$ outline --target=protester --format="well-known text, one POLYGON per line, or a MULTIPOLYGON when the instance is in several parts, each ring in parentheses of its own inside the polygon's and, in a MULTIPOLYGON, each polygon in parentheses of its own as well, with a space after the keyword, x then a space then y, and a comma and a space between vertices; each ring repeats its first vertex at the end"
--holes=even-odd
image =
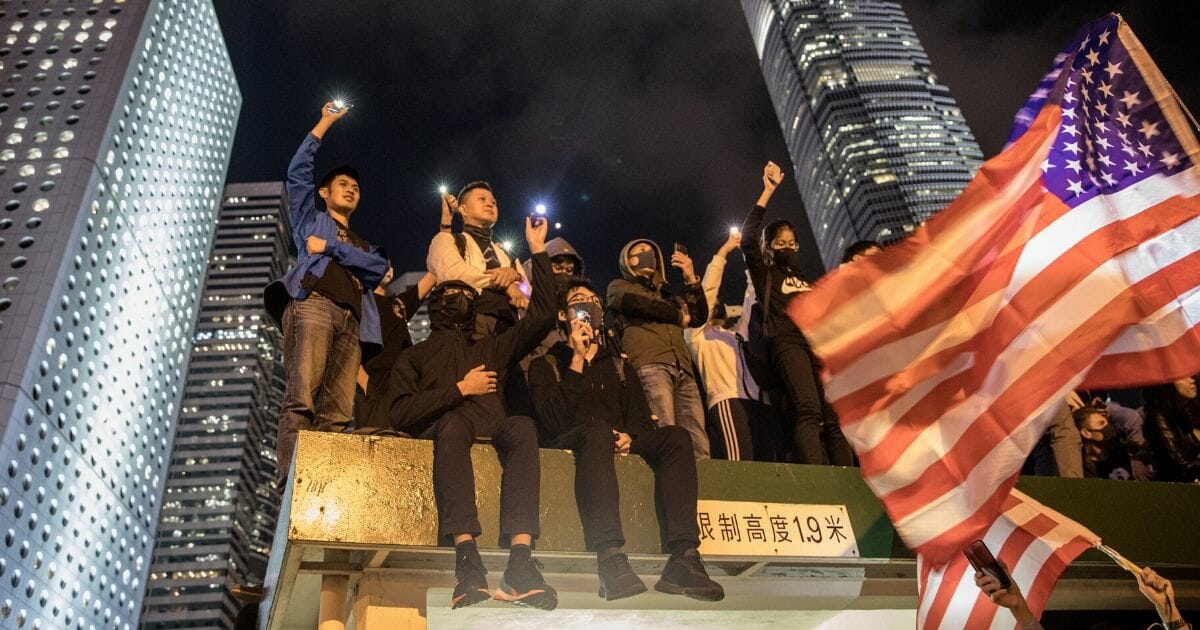
POLYGON ((1082 441, 1084 477, 1124 480, 1133 479, 1133 462, 1149 458, 1149 454, 1119 436, 1114 425, 1109 423, 1105 407, 1100 406, 1087 405, 1071 412, 1082 441))
POLYGON ((432 239, 427 256, 427 268, 440 282, 459 281, 471 286, 478 292, 478 313, 473 335, 476 339, 505 330, 516 322, 518 309, 526 307, 529 301, 520 290, 520 285, 525 281, 524 270, 493 238, 492 230, 498 219, 498 207, 490 185, 483 181, 475 181, 465 185, 457 197, 443 196, 444 200, 457 204, 452 207, 463 219, 463 232, 457 235, 445 227, 432 239))
POLYGON ((429 310, 432 332, 427 340, 404 351, 392 369, 390 385, 393 397, 390 416, 393 429, 434 440, 433 480, 439 521, 439 540, 452 541, 456 548, 456 584, 451 601, 454 609, 479 603, 491 597, 484 567, 474 539, 481 533, 476 504, 471 448, 476 437, 490 437, 502 463, 500 531, 501 547, 510 547, 510 557, 495 598, 548 611, 557 607, 557 593, 544 579, 531 555, 531 546, 539 532, 540 469, 536 428, 531 418, 507 416, 496 386, 519 359, 529 353, 553 326, 556 309, 550 260, 545 254, 546 220, 526 220, 526 239, 533 258, 533 291, 527 316, 503 332, 472 341, 476 319, 477 294, 474 287, 459 280, 442 281, 430 295, 429 310))
MULTIPOLYGON (((556 296, 562 293, 572 281, 584 278, 585 269, 582 257, 565 238, 557 237, 546 242, 546 252, 550 259, 554 275, 556 296)), ((522 372, 527 373, 531 362, 535 359, 545 354, 552 347, 565 339, 559 330, 555 327, 546 337, 537 348, 521 361, 522 372)), ((527 262, 525 271, 527 276, 532 274, 531 262, 527 262)))
POLYGON ((1197 405, 1197 387, 1195 378, 1190 377, 1177 380, 1172 383, 1149 388, 1145 392, 1145 407, 1146 421, 1144 432, 1152 453, 1157 479, 1167 481, 1192 482, 1200 481, 1200 410, 1197 405))
POLYGON ((354 423, 356 432, 374 432, 390 430, 389 409, 391 398, 388 392, 389 375, 392 367, 402 351, 413 345, 408 326, 409 321, 419 308, 421 303, 436 284, 436 278, 428 271, 418 282, 396 296, 387 296, 386 289, 391 280, 390 273, 373 293, 380 316, 380 324, 383 341, 383 351, 364 361, 359 371, 358 381, 359 391, 356 399, 354 423))
POLYGON ((706 393, 707 418, 710 441, 710 453, 714 458, 734 460, 755 460, 754 428, 770 416, 770 409, 762 402, 765 395, 754 380, 747 366, 737 334, 725 328, 726 308, 718 300, 727 258, 741 244, 741 232, 733 232, 715 254, 706 268, 702 283, 710 316, 709 321, 697 328, 684 329, 684 337, 692 354, 706 393))
POLYGON ((799 293, 811 291, 811 286, 793 264, 797 248, 794 229, 787 221, 777 220, 762 228, 766 206, 783 177, 782 171, 772 162, 768 162, 763 173, 763 190, 756 205, 747 217, 740 231, 751 238, 741 245, 761 307, 758 311, 763 336, 767 339, 771 362, 788 393, 793 419, 792 436, 799 463, 853 466, 853 454, 840 429, 836 415, 826 400, 819 378, 820 364, 808 342, 786 313, 787 303, 799 293))
POLYGON ((691 358, 683 337, 684 327, 701 327, 708 319, 708 311, 702 288, 695 274, 692 259, 685 253, 677 250, 672 254, 671 265, 683 272, 685 291, 681 297, 668 293, 665 262, 661 249, 651 240, 637 239, 626 244, 621 251, 619 262, 622 278, 610 282, 607 295, 607 307, 616 314, 621 332, 621 348, 638 373, 651 409, 659 426, 677 425, 689 432, 696 458, 709 458, 709 443, 704 424, 704 412, 691 358))
POLYGON ((285 276, 266 287, 264 298, 267 310, 283 332, 286 388, 281 407, 277 441, 278 485, 282 489, 288 476, 298 432, 303 429, 340 430, 349 424, 353 410, 356 375, 362 352, 360 343, 377 352, 382 341, 376 304, 371 293, 392 269, 383 253, 349 229, 349 220, 361 201, 358 172, 348 166, 338 166, 322 177, 318 188, 313 185, 313 166, 316 153, 327 130, 349 110, 334 108, 332 101, 322 106, 320 119, 298 148, 288 168, 286 190, 293 237, 299 253, 297 263, 285 276), (318 209, 317 196, 325 203, 325 211, 318 209))
POLYGON ((883 246, 879 242, 872 240, 861 240, 853 243, 845 248, 841 263, 853 262, 862 258, 876 255, 883 252, 883 246))
POLYGON ((559 343, 530 366, 529 380, 538 409, 539 430, 551 447, 574 450, 576 462, 575 491, 587 548, 597 554, 601 596, 611 601, 646 591, 621 549, 625 541, 622 530, 614 454, 640 455, 655 472, 655 490, 665 551, 671 554, 655 587, 660 592, 679 594, 709 602, 724 598, 723 588, 708 577, 698 551, 696 464, 689 434, 679 426, 655 426, 636 370, 603 340, 603 308, 597 291, 585 281, 576 280, 560 295, 558 320, 569 332, 566 342, 559 343))
MULTIPOLYGON (((1139 590, 1155 608, 1163 628, 1168 630, 1191 629, 1191 625, 1184 621, 1176 604, 1173 586, 1170 581, 1160 576, 1148 567, 1143 567, 1140 574, 1134 574, 1139 590)), ((996 577, 976 571, 974 578, 976 586, 996 605, 1010 610, 1014 617, 1020 630, 1042 630, 1043 626, 1030 609, 1017 583, 1013 580, 1009 588, 1002 588, 999 581, 996 577)), ((1003 561, 998 561, 1007 573, 1008 568, 1003 561)))

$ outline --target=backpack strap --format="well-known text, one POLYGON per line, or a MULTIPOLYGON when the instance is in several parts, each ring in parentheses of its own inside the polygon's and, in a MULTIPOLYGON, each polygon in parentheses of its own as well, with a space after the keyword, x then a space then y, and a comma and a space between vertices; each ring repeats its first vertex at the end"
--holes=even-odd
POLYGON ((454 238, 456 246, 461 258, 466 259, 466 249, 467 247, 466 238, 464 234, 460 232, 453 232, 452 234, 454 238))
POLYGON ((556 382, 561 382, 562 378, 558 366, 557 358, 552 351, 546 353, 544 356, 547 360, 554 374, 556 382))

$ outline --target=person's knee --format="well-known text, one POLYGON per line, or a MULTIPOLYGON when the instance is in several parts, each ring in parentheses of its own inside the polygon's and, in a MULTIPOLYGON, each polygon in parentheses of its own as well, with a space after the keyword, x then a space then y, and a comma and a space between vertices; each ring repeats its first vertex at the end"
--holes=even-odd
POLYGON ((504 421, 500 432, 505 442, 515 448, 531 448, 536 450, 538 446, 538 437, 535 423, 531 418, 524 416, 510 416, 504 421))
POLYGON ((469 420, 460 416, 449 416, 441 419, 438 423, 434 439, 438 442, 449 444, 472 444, 474 440, 474 430, 469 420))
POLYGON ((667 426, 657 429, 663 432, 663 448, 669 451, 684 451, 690 454, 693 448, 692 438, 686 430, 678 426, 667 426))

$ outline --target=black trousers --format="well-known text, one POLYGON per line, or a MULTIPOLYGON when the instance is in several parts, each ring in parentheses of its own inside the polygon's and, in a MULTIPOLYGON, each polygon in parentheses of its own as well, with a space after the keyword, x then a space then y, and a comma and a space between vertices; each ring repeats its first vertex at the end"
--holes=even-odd
POLYGON ((455 535, 467 533, 477 537, 481 532, 475 496, 475 485, 471 455, 471 448, 476 438, 490 436, 502 466, 500 509, 500 546, 507 547, 515 534, 531 534, 535 540, 540 533, 539 523, 540 468, 536 428, 531 418, 518 416, 495 419, 474 417, 457 409, 443 415, 422 437, 434 440, 433 482, 439 515, 439 540, 448 545, 455 535))
POLYGON ((791 405, 792 417, 792 438, 799 462, 803 464, 829 464, 843 466, 853 466, 853 453, 841 431, 837 416, 825 398, 819 375, 819 365, 800 332, 794 331, 779 334, 769 339, 769 346, 773 365, 785 385, 791 405))
MULTIPOLYGON (((596 422, 576 427, 558 437, 552 446, 574 451, 576 462, 575 488, 576 500, 584 530, 585 544, 589 550, 596 551, 609 546, 621 546, 625 543, 620 516, 620 501, 614 463, 614 437, 612 427, 596 422)), ((686 430, 676 426, 663 426, 638 436, 633 440, 630 452, 642 457, 654 471, 656 508, 664 552, 683 543, 699 546, 699 536, 696 513, 697 497, 696 465, 691 440, 686 430)))
POLYGON ((734 461, 756 461, 755 441, 753 437, 757 426, 773 421, 771 410, 768 406, 755 400, 732 398, 718 402, 709 407, 706 413, 708 430, 710 441, 710 454, 713 459, 724 459, 734 461))

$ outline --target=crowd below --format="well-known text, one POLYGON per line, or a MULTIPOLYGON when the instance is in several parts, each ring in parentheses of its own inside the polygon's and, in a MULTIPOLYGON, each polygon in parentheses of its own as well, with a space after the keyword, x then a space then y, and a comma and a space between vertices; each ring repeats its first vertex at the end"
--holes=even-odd
MULTIPOLYGON (((621 276, 602 289, 588 282, 583 257, 562 237, 546 241, 547 221, 535 215, 524 219, 529 260, 519 261, 492 237, 500 213, 493 189, 481 180, 442 196, 440 225, 428 248, 426 277, 397 296, 385 293, 394 272, 383 252, 348 227, 360 199, 358 173, 339 166, 314 183, 313 166, 322 138, 345 112, 328 103, 288 167, 287 190, 298 263, 266 291, 267 308, 283 330, 287 387, 279 424, 278 456, 281 487, 286 480, 298 430, 400 434, 434 441, 434 485, 441 538, 456 549, 455 609, 494 598, 545 610, 558 605, 530 553, 538 535, 539 447, 570 449, 576 457, 576 494, 588 549, 597 553, 600 596, 610 600, 634 595, 648 588, 630 568, 623 546, 613 455, 631 454, 644 458, 654 471, 664 550, 671 555, 655 589, 707 601, 722 599, 724 591, 704 571, 696 528, 696 459, 710 458, 853 466, 856 459, 822 390, 820 361, 785 311, 790 299, 813 288, 796 266, 796 230, 787 220, 766 221, 766 208, 784 173, 772 162, 763 169, 761 195, 700 272, 683 243, 666 248, 646 237, 625 243, 614 261, 621 276), (510 549, 509 562, 496 592, 491 591, 474 539, 480 534, 469 448, 481 437, 490 440, 502 462, 501 545, 510 549), (739 251, 748 268, 743 303, 729 306, 718 301, 728 261, 739 251), (413 346, 406 323, 427 302, 431 331, 429 338, 413 346)), ((1026 464, 1026 474, 1195 482, 1200 480, 1200 411, 1194 378, 1138 390, 1075 393, 1067 400, 1026 464)), ((884 245, 866 240, 846 248, 845 263, 881 252, 884 245)))

